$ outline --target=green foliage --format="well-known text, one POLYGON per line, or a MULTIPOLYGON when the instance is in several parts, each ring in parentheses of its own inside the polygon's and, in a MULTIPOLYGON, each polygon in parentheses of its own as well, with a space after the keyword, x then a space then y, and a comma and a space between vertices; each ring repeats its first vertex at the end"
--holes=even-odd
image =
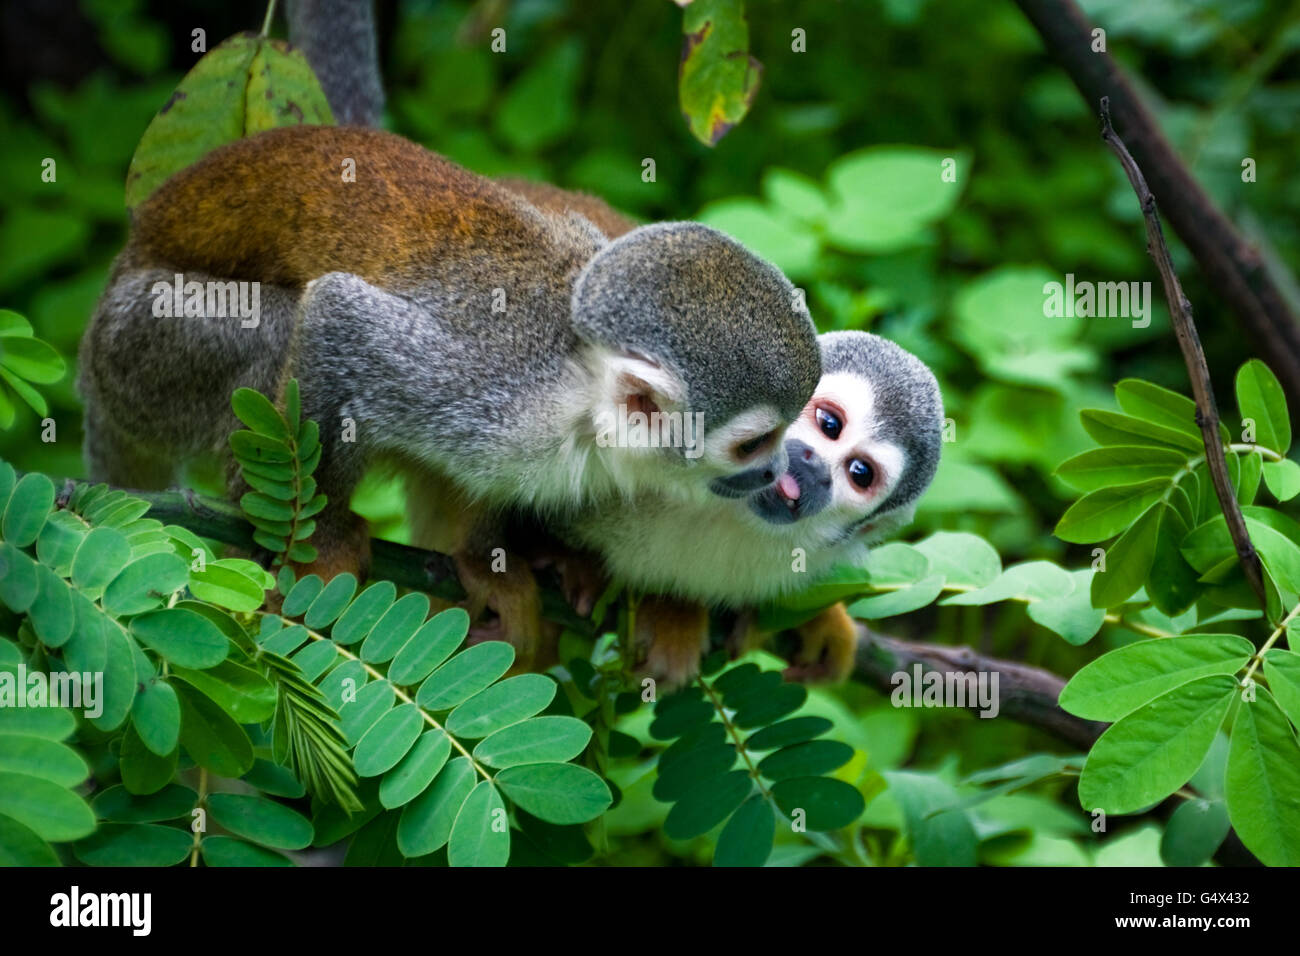
POLYGON ((682 26, 684 37, 679 75, 679 94, 682 111, 693 135, 705 145, 714 146, 748 111, 757 92, 762 68, 760 63, 748 53, 749 38, 742 0, 700 0, 685 7, 682 26))
POLYGON ((860 815, 866 803, 858 789, 843 780, 827 775, 853 758, 854 748, 840 741, 816 739, 832 727, 828 720, 795 715, 808 697, 804 687, 783 682, 778 672, 761 670, 755 663, 744 663, 657 702, 649 732, 656 739, 674 742, 658 758, 658 772, 653 789, 655 799, 673 804, 664 823, 665 836, 679 840, 693 839, 721 826, 713 861, 718 866, 760 866, 769 858, 778 818, 797 832, 835 830, 849 825, 860 815))
POLYGON ((316 482, 311 476, 320 461, 321 449, 317 422, 301 420, 298 384, 295 378, 285 385, 285 413, 281 413, 266 397, 252 389, 236 388, 230 401, 237 417, 248 427, 230 435, 230 445, 244 481, 254 489, 241 497, 240 506, 254 527, 253 541, 274 554, 277 566, 287 560, 308 564, 316 558, 317 550, 306 541, 315 529, 314 517, 326 506, 327 496, 316 492, 316 482))
POLYGON ((183 80, 146 129, 136 149, 126 181, 126 203, 128 210, 140 204, 171 175, 192 164, 214 148, 268 129, 289 125, 334 123, 329 105, 303 53, 283 41, 251 34, 241 34, 228 39, 202 57, 183 80))
POLYGON ((31 325, 25 318, 10 310, 0 309, 0 429, 9 429, 15 421, 14 395, 21 400, 38 416, 43 418, 49 413, 46 399, 31 385, 55 383, 65 375, 66 367, 63 358, 47 343, 35 337, 31 325))

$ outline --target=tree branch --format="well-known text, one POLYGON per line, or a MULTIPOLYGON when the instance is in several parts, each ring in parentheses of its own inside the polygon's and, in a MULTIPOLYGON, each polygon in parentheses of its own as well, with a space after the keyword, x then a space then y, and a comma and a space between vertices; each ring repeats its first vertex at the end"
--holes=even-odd
MULTIPOLYGON (((1056 675, 1032 666, 983 656, 964 646, 950 646, 906 641, 876 633, 859 623, 857 651, 853 678, 887 694, 895 689, 894 674, 908 672, 918 663, 926 671, 950 673, 998 674, 999 715, 1046 731, 1074 746, 1087 750, 1108 725, 1082 719, 1063 711, 1056 702, 1065 681, 1056 675)), ((977 711, 980 704, 972 700, 966 709, 977 711)))
POLYGON ((1300 401, 1300 326, 1279 286, 1269 274, 1260 253, 1238 233, 1173 150, 1120 67, 1107 52, 1093 52, 1092 25, 1073 0, 1015 0, 1019 7, 1042 37, 1047 51, 1070 77, 1090 108, 1103 97, 1110 97, 1118 124, 1124 130, 1133 156, 1150 178, 1150 189, 1161 204, 1174 231, 1183 239, 1212 287, 1243 324, 1259 349, 1265 353, 1293 402, 1300 401))
POLYGON ((1102 96, 1100 102, 1103 139, 1118 158, 1139 200, 1145 220, 1149 251, 1159 271, 1170 311, 1171 320, 1188 372, 1196 402, 1198 423, 1201 429, 1208 467, 1220 506, 1245 576, 1266 615, 1267 601, 1261 561, 1253 545, 1228 474, 1223 442, 1219 433, 1220 421, 1207 363, 1192 316, 1192 307, 1183 292, 1165 241, 1154 197, 1137 163, 1112 127, 1108 97, 1102 96))
POLYGON ((383 109, 384 95, 380 71, 372 0, 288 0, 287 9, 289 41, 302 49, 319 81, 338 125, 377 126, 383 109))
MULTIPOLYGON (((852 678, 888 693, 893 689, 892 675, 919 663, 928 670, 999 673, 999 713, 1024 724, 1038 727, 1074 746, 1089 747, 1106 725, 1079 719, 1061 710, 1056 702, 1064 680, 1050 672, 1019 663, 984 657, 967 648, 908 642, 872 632, 859 623, 857 656, 852 678)), ((200 536, 248 550, 253 549, 252 528, 235 504, 187 491, 148 492, 123 489, 151 505, 146 517, 185 527, 200 536)), ((439 553, 372 538, 372 576, 454 601, 464 596, 451 558, 439 553)), ((578 616, 556 590, 543 590, 543 609, 545 616, 585 634, 595 630, 591 621, 578 616)), ((65 503, 76 486, 85 483, 69 479, 60 498, 65 503)))

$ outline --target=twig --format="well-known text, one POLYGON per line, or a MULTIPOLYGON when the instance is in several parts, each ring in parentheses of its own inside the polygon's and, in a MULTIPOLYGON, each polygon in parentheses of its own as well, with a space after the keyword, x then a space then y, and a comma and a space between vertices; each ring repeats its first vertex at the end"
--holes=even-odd
POLYGON ((1189 374, 1197 409, 1197 422, 1201 430, 1206 453, 1206 460, 1218 500, 1245 576, 1257 599, 1267 615, 1267 601, 1261 561, 1252 543, 1228 473, 1223 443, 1219 433, 1220 421, 1207 363, 1192 316, 1192 306, 1184 294, 1173 265, 1156 208, 1156 202, 1138 165, 1112 126, 1107 95, 1099 99, 1103 139, 1118 158, 1139 200, 1146 225, 1148 249, 1160 273, 1173 327, 1189 374))
MULTIPOLYGON (((895 689, 895 674, 908 672, 919 663, 925 672, 998 674, 999 715, 1039 728, 1076 747, 1087 750, 1108 725, 1072 716, 1060 708, 1057 701, 1065 681, 1057 675, 1036 667, 981 655, 969 648, 906 641, 876 633, 859 623, 857 649, 853 678, 887 694, 895 689)), ((979 710, 978 701, 970 701, 966 709, 979 710)))
MULTIPOLYGON (((1048 671, 1014 662, 984 657, 968 649, 909 642, 877 634, 859 624, 859 642, 853 679, 889 692, 894 674, 919 662, 929 669, 993 672, 999 673, 1000 713, 1016 721, 1042 729, 1075 746, 1089 746, 1105 726, 1073 717, 1056 704, 1064 680, 1048 671)), ((248 549, 253 546, 252 527, 234 504, 184 491, 150 492, 128 490, 129 494, 150 502, 148 517, 185 527, 202 537, 248 549)), ((372 576, 453 601, 464 597, 452 559, 439 553, 372 538, 372 576)), ((596 631, 593 623, 578 616, 555 590, 543 590, 544 615, 584 634, 596 631)), ((69 481, 71 487, 87 482, 69 481)))
POLYGON ((1160 202, 1173 230, 1180 236, 1196 260, 1211 289, 1228 305, 1261 351, 1269 355, 1272 366, 1293 402, 1300 402, 1300 325, 1278 281, 1269 273, 1258 249, 1241 235, 1196 180, 1162 134, 1153 116, 1141 101, 1127 76, 1108 52, 1094 50, 1093 26, 1073 0, 1014 0, 1042 38, 1046 52, 1053 57, 1078 88, 1089 108, 1105 95, 1111 98, 1117 123, 1124 129, 1132 153, 1150 178, 1151 190, 1160 202))

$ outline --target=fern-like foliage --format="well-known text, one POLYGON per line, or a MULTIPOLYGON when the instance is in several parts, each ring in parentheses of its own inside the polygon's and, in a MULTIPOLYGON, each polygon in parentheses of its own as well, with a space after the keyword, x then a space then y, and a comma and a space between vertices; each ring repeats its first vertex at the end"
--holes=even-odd
POLYGON ((804 686, 783 681, 779 671, 766 671, 747 661, 712 677, 701 677, 696 685, 657 701, 649 731, 653 738, 674 742, 659 756, 654 798, 673 804, 663 825, 666 836, 682 840, 698 837, 725 823, 717 839, 714 866, 761 866, 771 854, 778 818, 799 832, 836 830, 855 821, 866 805, 859 789, 828 774, 851 760, 855 750, 844 742, 820 739, 834 724, 822 716, 796 714, 809 696, 804 686))
POLYGON ((314 561, 318 553, 307 541, 315 528, 313 517, 323 509, 328 499, 316 491, 316 482, 311 476, 321 458, 318 423, 310 420, 302 421, 297 379, 291 379, 285 387, 285 409, 282 413, 263 394, 248 388, 237 389, 230 399, 234 413, 248 427, 230 435, 230 445, 244 480, 253 490, 242 495, 239 505, 254 526, 254 540, 275 555, 276 565, 288 560, 304 563, 314 561))
MULTIPOLYGON (((470 618, 458 607, 430 616, 429 598, 416 592, 399 597, 391 582, 376 582, 358 594, 356 579, 344 573, 326 584, 312 574, 288 586, 278 623, 267 620, 259 641, 263 651, 288 656, 337 708, 358 776, 374 783, 367 812, 351 823, 367 825, 367 840, 384 845, 374 849, 412 859, 443 852, 450 865, 503 865, 511 857, 512 831, 538 830, 537 824, 571 828, 600 816, 613 801, 608 786, 596 773, 571 761, 585 752, 593 732, 584 721, 562 714, 540 715, 554 702, 557 686, 552 678, 534 673, 505 677, 515 658, 512 645, 494 640, 464 647, 470 618)), ((333 836, 347 827, 325 809, 319 822, 333 836)))

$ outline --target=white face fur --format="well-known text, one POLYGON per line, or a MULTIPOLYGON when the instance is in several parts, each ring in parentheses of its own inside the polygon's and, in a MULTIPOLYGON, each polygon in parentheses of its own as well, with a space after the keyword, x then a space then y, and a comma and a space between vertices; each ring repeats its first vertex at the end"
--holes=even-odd
MULTIPOLYGON (((736 480, 736 475, 781 465, 780 442, 783 422, 775 407, 751 408, 720 424, 704 420, 703 414, 684 412, 685 387, 671 372, 646 357, 593 348, 586 363, 594 372, 589 407, 594 440, 616 489, 626 494, 646 490, 667 493, 671 498, 702 501, 715 500, 724 492, 710 489, 715 479, 736 480)), ((740 498, 760 482, 750 473, 750 483, 733 495, 740 498)))
POLYGON ((849 515, 864 516, 871 513, 896 488, 905 464, 903 452, 898 446, 875 437, 876 405, 874 391, 869 381, 847 372, 824 375, 812 399, 786 432, 785 441, 795 439, 804 442, 828 466, 832 482, 830 508, 849 515))

